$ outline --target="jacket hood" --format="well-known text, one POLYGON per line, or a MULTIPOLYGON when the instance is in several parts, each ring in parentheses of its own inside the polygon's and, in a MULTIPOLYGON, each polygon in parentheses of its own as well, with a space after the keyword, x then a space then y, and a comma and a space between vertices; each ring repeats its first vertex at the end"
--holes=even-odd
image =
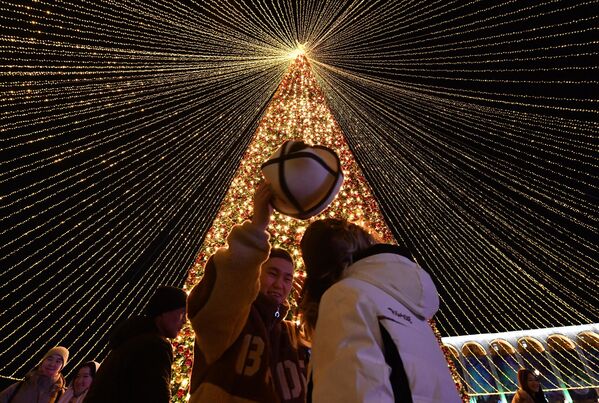
POLYGON ((159 331, 154 322, 151 318, 139 316, 127 319, 115 328, 111 334, 109 342, 109 347, 113 349, 117 348, 129 339, 143 334, 152 333, 159 334, 159 331))
POLYGON ((368 255, 356 261, 345 270, 344 278, 355 278, 369 283, 381 289, 398 301, 421 319, 431 319, 439 308, 439 299, 437 290, 429 274, 407 257, 402 255, 401 249, 390 245, 376 245, 372 250, 373 254, 368 255))

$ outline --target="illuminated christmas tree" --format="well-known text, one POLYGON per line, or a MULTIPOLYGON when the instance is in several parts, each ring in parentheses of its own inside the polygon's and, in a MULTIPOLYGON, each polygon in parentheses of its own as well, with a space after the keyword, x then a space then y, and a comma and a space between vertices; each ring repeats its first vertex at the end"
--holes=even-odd
MULTIPOLYGON (((296 320, 296 302, 304 274, 299 251, 299 242, 305 229, 310 222, 325 217, 342 217, 369 228, 388 243, 395 243, 395 239, 381 216, 378 206, 367 183, 355 161, 338 124, 333 117, 311 70, 307 57, 299 53, 289 68, 262 119, 234 178, 211 228, 208 232, 194 264, 189 273, 185 286, 188 291, 202 278, 204 266, 210 256, 219 248, 225 245, 226 237, 233 226, 249 219, 252 212, 252 202, 253 190, 262 179, 260 166, 285 140, 301 140, 307 143, 323 145, 336 151, 340 158, 345 179, 342 188, 330 207, 320 214, 306 221, 297 220, 275 212, 269 230, 273 246, 286 248, 294 255, 296 267, 296 280, 290 298, 290 319, 296 320)), ((174 343, 175 355, 172 385, 174 402, 186 402, 193 355, 193 333, 188 323, 174 343)), ((461 384, 449 359, 456 384, 461 384)), ((436 327, 431 323, 437 335, 436 327)))

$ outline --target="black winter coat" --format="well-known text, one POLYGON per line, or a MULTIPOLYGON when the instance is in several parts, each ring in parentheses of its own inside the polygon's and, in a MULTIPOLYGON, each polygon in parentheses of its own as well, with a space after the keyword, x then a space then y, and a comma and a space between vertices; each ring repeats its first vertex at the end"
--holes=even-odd
POLYGON ((134 317, 123 322, 115 331, 110 340, 110 352, 99 368, 84 403, 136 403, 168 403, 170 399, 170 382, 173 357, 172 347, 169 341, 160 334, 152 319, 144 317, 134 317))

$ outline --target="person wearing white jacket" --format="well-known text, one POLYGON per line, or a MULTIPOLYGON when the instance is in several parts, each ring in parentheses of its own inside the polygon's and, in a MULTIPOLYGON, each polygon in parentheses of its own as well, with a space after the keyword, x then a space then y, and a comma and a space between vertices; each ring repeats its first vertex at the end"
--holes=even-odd
POLYGON ((313 388, 307 401, 334 403, 370 402, 457 403, 462 401, 452 379, 447 361, 428 322, 439 308, 439 298, 431 277, 421 268, 397 245, 378 244, 376 239, 361 227, 341 219, 325 219, 313 222, 307 229, 300 243, 306 270, 306 277, 300 309, 308 332, 312 331, 311 379, 313 388))

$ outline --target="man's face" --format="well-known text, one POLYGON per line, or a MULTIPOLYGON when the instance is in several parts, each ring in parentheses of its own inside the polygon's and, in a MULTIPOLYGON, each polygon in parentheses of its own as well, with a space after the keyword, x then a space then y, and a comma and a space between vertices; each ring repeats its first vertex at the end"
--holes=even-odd
POLYGON ((274 257, 266 261, 261 267, 260 282, 260 292, 268 296, 274 300, 279 304, 286 300, 291 290, 293 279, 294 268, 292 263, 284 258, 274 257))
POLYGON ((173 310, 161 314, 155 318, 158 327, 164 337, 169 338, 176 338, 183 325, 185 322, 185 317, 186 309, 185 307, 173 310))

